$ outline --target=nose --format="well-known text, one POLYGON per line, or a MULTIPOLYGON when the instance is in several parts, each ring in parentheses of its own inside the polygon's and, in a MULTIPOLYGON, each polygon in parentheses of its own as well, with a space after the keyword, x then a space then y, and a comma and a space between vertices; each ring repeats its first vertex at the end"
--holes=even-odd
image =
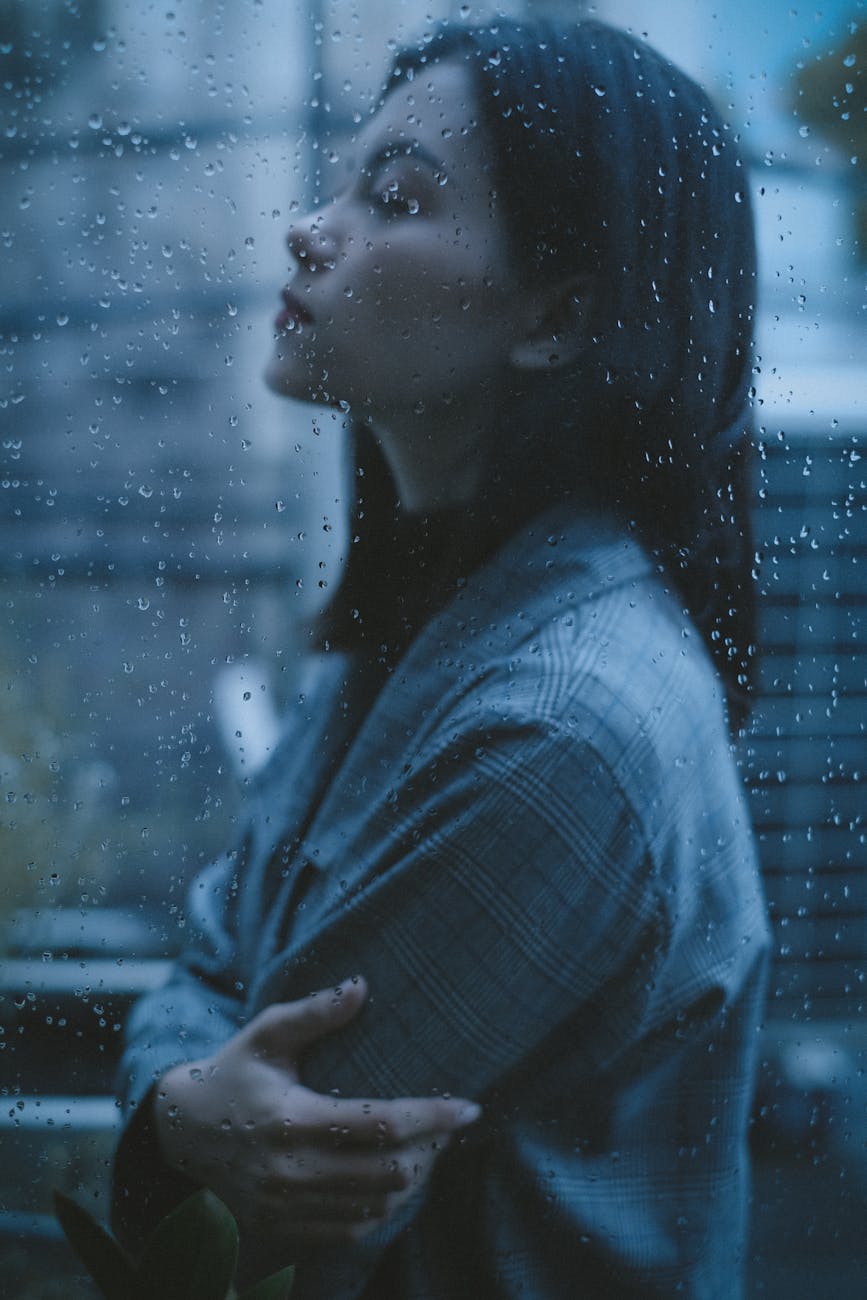
POLYGON ((306 216, 292 225, 287 234, 286 240, 289 251, 300 267, 315 271, 333 268, 336 262, 337 245, 335 237, 325 226, 322 212, 306 216))

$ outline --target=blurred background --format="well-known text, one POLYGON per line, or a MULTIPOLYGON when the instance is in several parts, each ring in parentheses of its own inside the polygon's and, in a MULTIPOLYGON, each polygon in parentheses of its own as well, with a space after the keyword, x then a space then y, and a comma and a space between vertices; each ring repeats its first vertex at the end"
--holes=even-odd
POLYGON ((210 0, 0 0, 0 841, 0 1016, 5 1162, 0 1175, 0 1262, 13 1296, 91 1295, 56 1236, 48 1196, 55 1185, 101 1207, 115 1113, 110 1093, 120 1022, 135 992, 159 980, 181 940, 176 921, 185 880, 230 837, 244 783, 268 756, 283 706, 299 688, 299 613, 310 613, 334 580, 342 552, 341 417, 271 397, 260 381, 287 266, 284 235, 293 213, 327 191, 357 124, 378 97, 390 50, 442 17, 475 21, 496 13, 602 17, 646 36, 708 87, 747 155, 760 247, 755 413, 760 449, 755 497, 762 650, 760 697, 739 753, 760 839, 777 946, 755 1111, 756 1186, 750 1283, 753 1296, 864 1296, 867 1110, 865 1002, 867 915, 864 774, 867 758, 865 370, 867 351, 867 160, 864 69, 867 47, 864 0, 827 0, 818 11, 775 0, 561 3, 456 4, 430 0, 260 0, 241 6, 210 0))

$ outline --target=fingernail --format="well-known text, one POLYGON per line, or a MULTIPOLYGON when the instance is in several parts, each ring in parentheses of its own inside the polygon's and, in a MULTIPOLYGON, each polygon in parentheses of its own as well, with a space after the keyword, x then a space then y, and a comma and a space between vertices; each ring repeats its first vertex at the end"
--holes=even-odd
POLYGON ((477 1121, 482 1114, 482 1108, 476 1103, 469 1102, 462 1108, 458 1114, 458 1124, 462 1126, 469 1125, 477 1121))

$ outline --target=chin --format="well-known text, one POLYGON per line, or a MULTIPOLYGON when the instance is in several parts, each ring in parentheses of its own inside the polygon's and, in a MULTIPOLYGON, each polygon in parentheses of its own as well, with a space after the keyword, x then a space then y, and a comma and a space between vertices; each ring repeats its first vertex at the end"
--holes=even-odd
POLYGON ((264 380, 267 387, 276 394, 301 400, 311 400, 312 396, 311 391, 314 386, 312 377, 306 367, 297 363, 293 364, 286 358, 274 354, 264 369, 264 380))
POLYGON ((279 359, 274 359, 265 367, 264 378, 266 386, 275 394, 299 401, 336 408, 341 405, 341 399, 328 388, 328 374, 324 371, 317 380, 308 373, 299 374, 284 367, 279 359))
POLYGON ((286 378, 279 369, 272 364, 268 364, 265 369, 263 376, 266 387, 272 392, 279 395, 291 397, 295 396, 294 387, 290 384, 288 384, 286 378))

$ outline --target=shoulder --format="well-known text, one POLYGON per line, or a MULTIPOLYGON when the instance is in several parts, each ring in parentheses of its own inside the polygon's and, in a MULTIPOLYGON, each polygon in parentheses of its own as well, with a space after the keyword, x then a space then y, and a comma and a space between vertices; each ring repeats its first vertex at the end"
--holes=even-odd
POLYGON ((515 736, 572 757, 573 766, 592 775, 594 788, 603 780, 617 786, 640 821, 654 821, 673 798, 699 804, 701 784, 707 780, 730 801, 739 798, 724 711, 724 691, 699 635, 635 541, 610 526, 583 527, 579 526, 514 545, 477 576, 482 598, 463 602, 463 670, 443 696, 428 734, 437 748, 450 746, 471 753, 472 743, 514 748, 515 736), (499 591, 496 603, 489 599, 491 590, 499 591))
POLYGON ((450 611, 451 628, 437 629, 436 653, 451 653, 460 665, 451 693, 453 719, 469 724, 485 714, 557 729, 567 722, 594 732, 602 750, 632 745, 644 734, 662 746, 683 744, 695 731, 697 721, 727 739, 724 715, 724 691, 700 635, 637 542, 608 522, 578 520, 571 531, 544 538, 545 525, 532 536, 517 539, 475 577, 475 589, 450 611))

